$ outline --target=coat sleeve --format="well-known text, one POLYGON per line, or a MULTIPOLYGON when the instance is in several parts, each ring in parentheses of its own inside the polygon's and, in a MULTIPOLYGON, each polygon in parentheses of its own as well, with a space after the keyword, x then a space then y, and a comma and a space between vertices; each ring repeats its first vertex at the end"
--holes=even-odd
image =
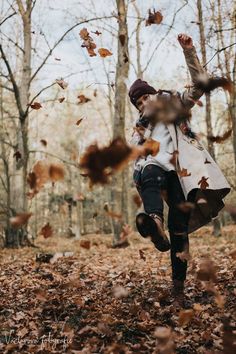
POLYGON ((196 87, 196 83, 199 81, 199 77, 208 77, 208 75, 206 71, 202 66, 197 55, 195 47, 193 46, 192 48, 188 48, 183 50, 185 58, 190 74, 192 80, 192 84, 190 88, 186 90, 181 94, 181 98, 184 105, 188 108, 192 108, 197 100, 205 93, 200 89, 196 87))

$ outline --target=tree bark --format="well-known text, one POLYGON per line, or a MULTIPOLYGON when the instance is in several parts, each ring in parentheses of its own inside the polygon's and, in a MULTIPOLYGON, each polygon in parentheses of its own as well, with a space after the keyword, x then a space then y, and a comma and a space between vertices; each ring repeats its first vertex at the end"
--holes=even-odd
MULTIPOLYGON (((127 12, 125 0, 116 0, 118 15, 118 47, 115 86, 115 107, 113 125, 113 139, 119 137, 123 138, 125 141, 125 118, 126 106, 127 90, 126 81, 128 77, 129 67, 128 42, 127 12)), ((126 175, 126 170, 113 176, 113 186, 111 192, 111 201, 112 209, 118 213, 127 213, 127 195, 124 186, 127 182, 126 175)), ((113 218, 114 236, 114 243, 119 242, 122 228, 122 225, 119 219, 113 218)))
MULTIPOLYGON (((206 52, 206 39, 205 34, 204 21, 202 9, 202 2, 201 0, 197 0, 198 18, 200 37, 200 43, 202 58, 203 65, 207 63, 206 52)), ((205 116, 207 129, 207 133, 208 137, 213 135, 213 131, 211 115, 211 100, 210 93, 206 93, 206 99, 205 116)), ((221 235, 221 228, 219 219, 217 218, 212 221, 213 227, 213 233, 216 237, 221 235)), ((215 161, 215 151, 214 147, 213 142, 212 142, 208 140, 208 148, 209 152, 215 161)))

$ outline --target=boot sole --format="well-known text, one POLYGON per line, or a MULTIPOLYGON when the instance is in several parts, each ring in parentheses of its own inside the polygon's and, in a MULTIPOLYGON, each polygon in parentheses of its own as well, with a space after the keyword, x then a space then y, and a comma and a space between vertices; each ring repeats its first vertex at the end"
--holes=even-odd
POLYGON ((166 252, 166 251, 170 250, 170 243, 165 241, 161 235, 159 234, 157 226, 155 220, 147 214, 143 213, 139 213, 136 217, 136 226, 139 233, 145 238, 149 236, 157 249, 162 252, 166 252))

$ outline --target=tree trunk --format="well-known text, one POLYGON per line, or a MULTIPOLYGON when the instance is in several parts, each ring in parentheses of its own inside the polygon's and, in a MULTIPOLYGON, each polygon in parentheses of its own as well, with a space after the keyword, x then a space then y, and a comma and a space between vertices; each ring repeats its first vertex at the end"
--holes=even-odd
MULTIPOLYGON (((203 15, 202 10, 202 2, 201 0, 197 0, 197 4, 199 21, 200 43, 202 58, 203 65, 204 63, 205 65, 207 61, 206 54, 206 41, 203 15)), ((211 100, 210 95, 208 92, 206 95, 206 106, 205 115, 207 130, 207 134, 208 136, 212 136, 213 134, 211 114, 211 100)), ((213 233, 216 237, 221 235, 221 231, 220 222, 218 218, 212 221, 213 227, 213 233)), ((212 142, 208 140, 208 148, 209 152, 215 161, 215 153, 214 146, 212 142)))
MULTIPOLYGON (((116 0, 118 15, 118 54, 116 70, 115 89, 115 106, 113 126, 113 139, 119 137, 125 139, 125 118, 126 104, 127 92, 126 81, 128 77, 129 66, 128 45, 127 9, 125 4, 125 0, 116 0)), ((125 213, 127 210, 127 201, 125 202, 127 195, 125 192, 124 183, 128 183, 125 178, 126 173, 124 171, 113 176, 113 186, 111 192, 111 199, 112 209, 118 213, 125 213)), ((121 222, 115 218, 113 219, 114 235, 114 244, 120 240, 120 235, 122 228, 121 222)))

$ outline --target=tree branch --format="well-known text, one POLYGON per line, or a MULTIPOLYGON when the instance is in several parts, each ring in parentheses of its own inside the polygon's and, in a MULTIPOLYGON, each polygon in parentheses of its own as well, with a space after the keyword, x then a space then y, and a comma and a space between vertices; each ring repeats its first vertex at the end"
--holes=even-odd
POLYGON ((65 163, 65 164, 73 166, 79 169, 79 168, 78 164, 74 163, 70 161, 68 161, 52 153, 47 152, 42 150, 30 150, 29 153, 43 153, 47 155, 55 158, 65 163))
POLYGON ((235 45, 236 45, 236 41, 235 43, 233 43, 229 45, 217 50, 214 54, 203 66, 204 67, 206 67, 213 59, 217 54, 235 45))
POLYGON ((48 53, 45 58, 36 70, 32 76, 30 80, 31 83, 38 73, 42 68, 52 53, 53 51, 61 42, 71 31, 80 25, 94 21, 99 20, 106 18, 107 19, 111 18, 115 18, 115 15, 110 15, 112 16, 106 16, 98 17, 86 20, 80 22, 75 24, 71 27, 59 38, 51 49, 48 53))
POLYGON ((159 42, 156 46, 153 52, 148 60, 146 65, 142 71, 143 72, 145 72, 150 63, 153 58, 154 55, 156 51, 167 36, 173 27, 177 14, 187 5, 188 5, 188 0, 185 0, 185 3, 179 8, 178 8, 173 17, 172 22, 169 26, 168 30, 165 35, 159 42))
POLYGON ((0 26, 4 24, 3 23, 7 21, 8 19, 12 17, 16 14, 18 13, 16 12, 15 12, 11 14, 3 20, 2 21, 1 23, 0 21, 0 26))
POLYGON ((18 86, 16 82, 13 74, 9 63, 6 57, 3 49, 1 43, 0 45, 0 51, 3 59, 7 68, 10 78, 11 82, 13 86, 14 93, 19 114, 21 118, 24 117, 24 112, 21 105, 20 96, 20 92, 18 86))

